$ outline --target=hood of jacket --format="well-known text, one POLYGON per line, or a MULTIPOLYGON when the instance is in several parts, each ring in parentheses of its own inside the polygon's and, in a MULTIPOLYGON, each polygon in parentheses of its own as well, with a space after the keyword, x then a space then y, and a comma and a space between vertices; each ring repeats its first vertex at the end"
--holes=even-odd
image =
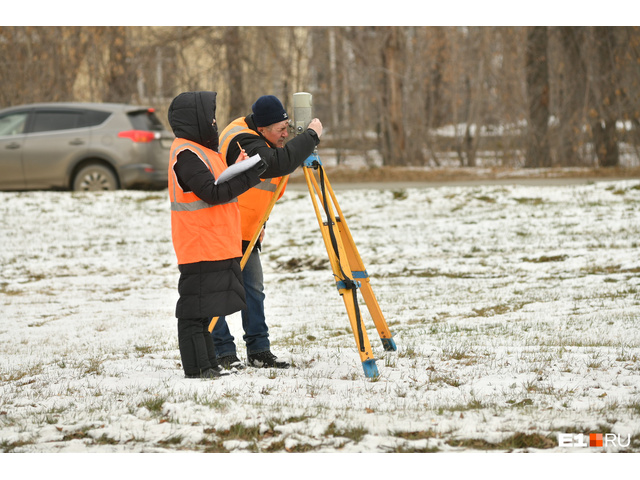
POLYGON ((219 140, 217 125, 215 123, 216 101, 217 92, 207 91, 200 91, 198 92, 183 92, 173 99, 168 111, 168 120, 175 136, 195 142, 217 152, 219 140))

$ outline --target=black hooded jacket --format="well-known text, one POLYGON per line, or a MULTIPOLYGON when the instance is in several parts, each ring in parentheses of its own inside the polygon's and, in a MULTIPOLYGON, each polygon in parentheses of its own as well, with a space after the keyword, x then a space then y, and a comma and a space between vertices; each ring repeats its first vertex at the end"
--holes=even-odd
POLYGON ((201 91, 203 92, 183 92, 174 99, 169 107, 168 116, 169 123, 176 137, 183 138, 195 142, 217 152, 218 146, 218 129, 215 123, 216 103, 217 92, 201 91))
MULTIPOLYGON (((246 308, 245 297, 239 258, 219 261, 206 261, 179 265, 180 275, 178 290, 180 296, 176 308, 176 318, 210 318, 230 314, 246 308)), ((192 192, 201 199, 212 205, 226 203, 260 182, 259 175, 266 169, 266 164, 259 165, 219 185, 215 185, 215 177, 206 165, 192 151, 183 151, 178 156, 174 169, 179 183, 183 190, 192 192)), ((183 92, 172 101, 168 113, 169 123, 176 137, 190 140, 214 151, 218 150, 218 132, 215 124, 216 92, 183 92)))

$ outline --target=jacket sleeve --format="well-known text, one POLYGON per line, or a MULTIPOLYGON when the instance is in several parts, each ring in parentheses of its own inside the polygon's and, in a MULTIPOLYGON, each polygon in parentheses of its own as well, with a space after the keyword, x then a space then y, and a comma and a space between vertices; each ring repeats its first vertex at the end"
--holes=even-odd
POLYGON ((215 185, 215 177, 199 157, 188 150, 179 153, 174 168, 178 181, 183 190, 187 192, 192 192, 201 199, 212 205, 219 205, 230 201, 254 186, 260 183, 259 171, 253 168, 242 173, 219 185, 215 185))
POLYGON ((319 142, 317 135, 313 130, 308 130, 290 140, 281 148, 271 148, 264 138, 249 134, 240 134, 231 142, 227 154, 227 164, 230 165, 235 162, 239 154, 239 148, 236 142, 240 143, 248 155, 252 156, 258 153, 268 166, 266 170, 260 177, 264 179, 278 177, 290 174, 298 168, 313 152, 316 146, 319 142))

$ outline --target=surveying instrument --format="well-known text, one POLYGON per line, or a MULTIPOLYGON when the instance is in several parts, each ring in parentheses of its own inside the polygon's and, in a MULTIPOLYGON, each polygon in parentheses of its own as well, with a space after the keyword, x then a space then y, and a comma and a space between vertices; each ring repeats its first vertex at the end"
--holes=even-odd
MULTIPOLYGON (((369 277, 346 222, 316 149, 303 163, 303 171, 336 283, 339 294, 343 298, 366 378, 375 378, 379 376, 372 349, 360 311, 357 292, 360 291, 378 332, 385 351, 396 351, 397 347, 371 287, 369 277)), ((296 135, 303 133, 312 120, 312 94, 304 92, 293 94, 294 116, 293 127, 296 135)), ((280 181, 269 205, 241 261, 241 269, 244 267, 261 231, 285 185, 287 177, 283 177, 280 181)), ((213 330, 218 318, 214 316, 209 327, 209 331, 213 330)))

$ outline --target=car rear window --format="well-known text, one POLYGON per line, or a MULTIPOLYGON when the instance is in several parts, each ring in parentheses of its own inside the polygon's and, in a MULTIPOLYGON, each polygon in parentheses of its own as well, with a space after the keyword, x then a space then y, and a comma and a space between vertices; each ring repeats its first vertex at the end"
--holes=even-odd
POLYGON ((129 112, 128 115, 134 129, 139 130, 145 130, 160 131, 164 129, 163 125, 158 118, 153 110, 149 109, 150 110, 144 110, 129 112))
POLYGON ((87 127, 98 125, 103 122, 109 117, 110 112, 91 110, 70 110, 43 110, 35 112, 33 123, 30 129, 31 132, 41 132, 63 130, 87 127))
POLYGON ((104 122, 112 113, 106 111, 86 110, 81 120, 82 124, 81 127, 87 127, 96 126, 104 122))

